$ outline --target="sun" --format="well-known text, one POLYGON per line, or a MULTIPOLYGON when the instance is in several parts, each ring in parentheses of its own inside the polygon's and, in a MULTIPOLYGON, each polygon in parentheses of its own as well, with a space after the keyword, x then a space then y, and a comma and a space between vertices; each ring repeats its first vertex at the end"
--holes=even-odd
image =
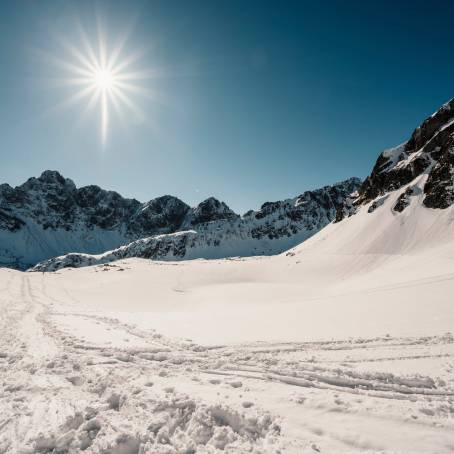
POLYGON ((118 34, 116 41, 110 46, 106 34, 98 22, 97 39, 92 40, 79 23, 80 41, 76 42, 69 41, 64 36, 58 35, 58 42, 62 45, 65 58, 57 57, 53 54, 44 53, 52 64, 58 67, 62 74, 58 79, 60 84, 68 86, 72 91, 71 95, 57 107, 69 107, 75 104, 86 103, 82 113, 83 118, 89 111, 98 110, 99 114, 99 128, 102 145, 106 144, 109 127, 109 120, 114 113, 123 118, 132 116, 123 114, 127 111, 140 121, 145 120, 145 115, 136 101, 152 97, 149 86, 143 86, 144 81, 151 78, 152 71, 137 68, 142 52, 126 53, 124 49, 129 33, 118 34))
POLYGON ((115 84, 115 78, 114 74, 107 69, 101 69, 93 72, 93 81, 96 87, 102 92, 106 91, 110 91, 114 88, 115 84))

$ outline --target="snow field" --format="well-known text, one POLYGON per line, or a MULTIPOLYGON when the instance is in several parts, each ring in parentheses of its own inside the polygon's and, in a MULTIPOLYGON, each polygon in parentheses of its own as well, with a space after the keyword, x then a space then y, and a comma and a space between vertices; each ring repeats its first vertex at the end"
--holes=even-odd
POLYGON ((404 212, 396 215, 391 209, 398 194, 392 194, 370 215, 365 207, 355 216, 328 227, 302 245, 277 257, 207 261, 201 260, 173 263, 132 259, 99 266, 48 273, 24 273, 0 268, 0 453, 221 453, 425 453, 441 454, 454 452, 454 349, 452 296, 454 288, 454 210, 425 210, 416 196, 404 212))

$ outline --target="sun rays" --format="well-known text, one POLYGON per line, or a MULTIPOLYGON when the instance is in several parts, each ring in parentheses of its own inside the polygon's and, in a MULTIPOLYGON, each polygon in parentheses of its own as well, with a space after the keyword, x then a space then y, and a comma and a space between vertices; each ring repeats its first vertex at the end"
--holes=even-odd
POLYGON ((143 52, 129 53, 125 48, 130 33, 126 32, 119 35, 112 46, 102 25, 97 21, 97 30, 96 39, 90 39, 90 36, 82 26, 78 25, 78 40, 71 40, 60 34, 57 38, 62 50, 63 57, 48 53, 43 53, 58 76, 53 78, 53 82, 68 89, 65 99, 55 108, 59 110, 68 108, 74 105, 82 105, 81 118, 95 111, 98 117, 97 123, 102 145, 106 145, 111 117, 115 115, 124 120, 127 115, 139 121, 145 121, 146 115, 140 106, 142 98, 150 98, 152 94, 149 88, 144 84, 154 75, 151 70, 138 68, 143 52))

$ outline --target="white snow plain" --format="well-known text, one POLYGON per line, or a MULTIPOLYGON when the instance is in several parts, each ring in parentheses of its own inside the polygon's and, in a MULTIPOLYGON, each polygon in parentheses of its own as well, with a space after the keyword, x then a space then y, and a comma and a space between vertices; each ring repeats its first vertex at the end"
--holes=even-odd
MULTIPOLYGON (((298 247, 276 257, 160 262, 132 259, 106 265, 46 273, 24 273, 0 268, 0 453, 247 453, 454 453, 454 321, 454 208, 433 210, 422 207, 420 190, 401 214, 391 211, 401 191, 389 194, 372 214, 364 206, 357 214, 337 224, 331 224, 298 247)), ((421 188, 424 177, 411 184, 421 188)))

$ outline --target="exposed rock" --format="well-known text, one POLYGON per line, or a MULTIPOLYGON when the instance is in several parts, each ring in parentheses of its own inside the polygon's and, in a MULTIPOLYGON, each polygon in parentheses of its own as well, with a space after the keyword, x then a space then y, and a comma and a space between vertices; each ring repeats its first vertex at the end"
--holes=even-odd
POLYGON ((434 166, 428 177, 427 181, 424 188, 425 198, 423 203, 430 208, 439 208, 443 209, 448 207, 454 203, 454 143, 453 145, 454 138, 451 136, 449 142, 439 160, 434 166))
POLYGON ((349 196, 345 198, 344 202, 339 205, 336 210, 336 214, 333 223, 337 223, 343 220, 344 218, 352 216, 356 212, 356 208, 353 203, 358 196, 358 192, 354 190, 349 196))
POLYGON ((303 227, 306 230, 318 230, 329 223, 335 218, 337 210, 342 207, 344 203, 357 189, 361 183, 361 180, 357 178, 352 178, 331 186, 327 186, 313 191, 307 191, 296 198, 277 202, 268 202, 262 205, 261 209, 257 212, 251 211, 245 214, 244 218, 251 217, 261 221, 258 226, 253 229, 253 235, 256 239, 265 237, 272 238, 283 236, 292 236, 303 227))
POLYGON ((0 229, 9 230, 9 231, 14 232, 18 230, 23 226, 26 224, 20 219, 10 214, 6 211, 0 209, 0 229))
POLYGON ((400 195, 396 203, 393 208, 394 211, 401 212, 410 204, 410 198, 414 193, 414 189, 411 187, 409 187, 400 195))
MULTIPOLYGON (((347 200, 336 216, 336 221, 343 219, 347 213, 352 213, 352 207, 358 207, 372 202, 367 211, 372 212, 378 207, 376 199, 388 193, 398 190, 412 182, 416 178, 427 173, 427 180, 424 187, 425 198, 423 202, 426 207, 444 209, 454 204, 454 99, 444 105, 436 112, 422 123, 413 133, 407 142, 395 148, 387 150, 380 154, 371 172, 359 189, 357 198, 352 201, 347 200)), ((398 212, 402 211, 408 205, 411 194, 407 193, 401 195, 394 208, 398 212)))
POLYGON ((378 208, 379 204, 375 201, 369 206, 368 211, 368 213, 372 213, 373 212, 378 208))
POLYGON ((220 220, 232 220, 240 217, 228 207, 225 203, 220 201, 213 197, 210 197, 202 202, 196 207, 191 209, 187 216, 184 227, 189 228, 203 223, 220 220))
POLYGON ((150 232, 157 233, 170 233, 178 230, 181 226, 190 208, 190 207, 179 199, 170 195, 166 195, 152 200, 140 206, 136 213, 133 216, 128 226, 128 231, 137 236, 145 236, 143 235, 150 232))

